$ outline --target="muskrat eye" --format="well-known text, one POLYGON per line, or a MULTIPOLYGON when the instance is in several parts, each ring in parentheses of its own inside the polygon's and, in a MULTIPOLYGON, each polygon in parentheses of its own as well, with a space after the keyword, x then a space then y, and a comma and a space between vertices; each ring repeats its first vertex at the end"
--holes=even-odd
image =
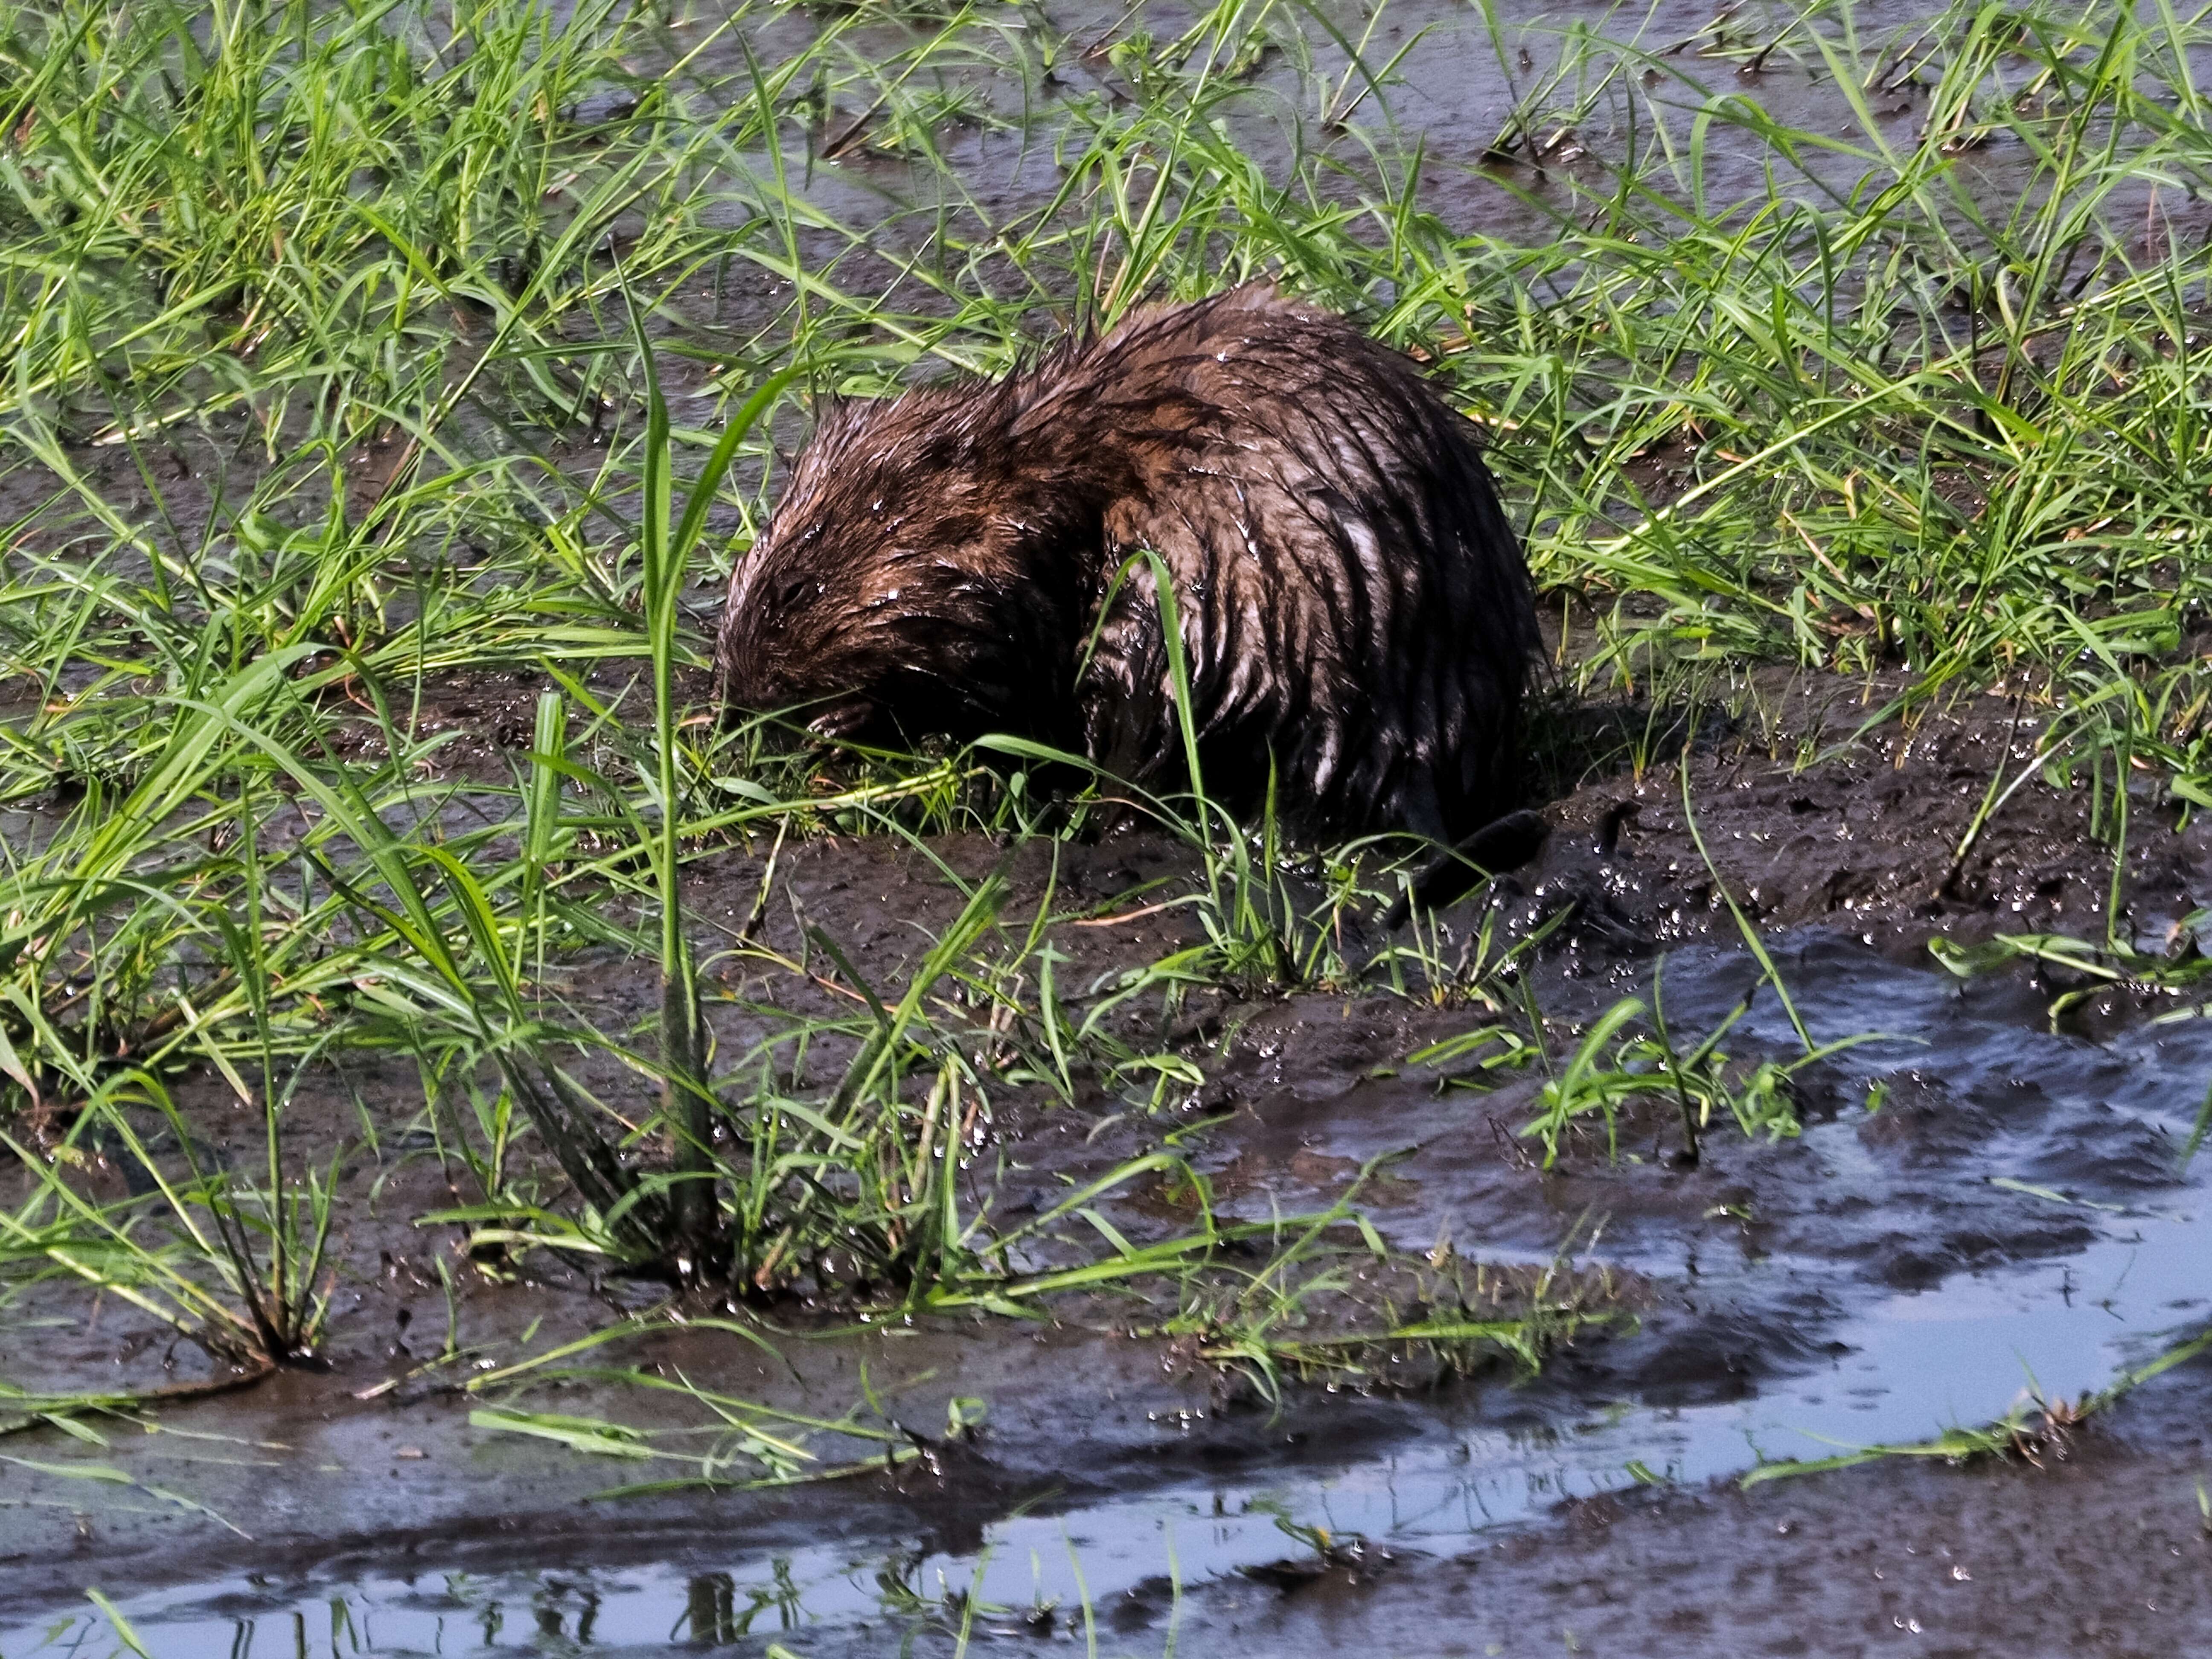
POLYGON ((787 611, 796 607, 806 594, 811 584, 805 578, 796 578, 786 583, 776 597, 779 606, 787 611))

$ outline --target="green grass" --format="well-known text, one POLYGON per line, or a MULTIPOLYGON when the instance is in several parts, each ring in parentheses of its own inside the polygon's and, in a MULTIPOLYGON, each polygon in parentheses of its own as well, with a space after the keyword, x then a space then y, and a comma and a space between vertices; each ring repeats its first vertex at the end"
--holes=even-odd
MULTIPOLYGON (((1498 921, 1378 942, 1357 923, 1396 890, 1411 846, 1294 849, 1226 822, 1198 779, 1153 805, 1189 870, 1153 894, 1192 942, 1085 982, 1071 981, 1059 900, 942 866, 957 915, 886 985, 817 926, 796 959, 763 943, 775 859, 821 836, 899 837, 923 860, 951 830, 1033 846, 1080 833, 1085 805, 1038 798, 1033 745, 818 763, 776 726, 698 720, 706 607, 769 508, 813 396, 883 392, 921 372, 1006 368, 1039 333, 1263 273, 1345 310, 1424 360, 1483 426, 1548 606, 1574 619, 1565 694, 1686 695, 1711 672, 1771 661, 1863 682, 1875 716, 1996 690, 2046 716, 2029 770, 1990 781, 1990 812, 2027 778, 2086 782, 2116 840, 2147 801, 2212 807, 2212 685, 2197 655, 2208 593, 2212 142, 2191 64, 2208 30, 2171 8, 1954 7, 1893 39, 1837 1, 1730 28, 1718 56, 1818 77, 1848 130, 1792 131, 1745 96, 1707 96, 1663 46, 1479 19, 1519 100, 1482 166, 1443 160, 1395 117, 1395 73, 1452 30, 1382 57, 1310 8, 1225 0, 1170 38, 1138 16, 1096 52, 1035 9, 901 6, 814 13, 738 0, 710 16, 595 0, 565 13, 525 0, 0 4, 0 805, 25 813, 0 868, 0 1117, 26 1182, 0 1240, 8 1273, 88 1279, 246 1368, 311 1358, 322 1335, 333 1182, 295 1152, 289 1103, 337 1056, 407 1059, 483 1249, 561 1249, 763 1298, 802 1285, 854 1305, 1031 1311, 1047 1295, 1127 1291, 1267 1380, 1359 1344, 1467 1341, 1533 1357, 1547 1316, 1306 1330, 1358 1229, 1352 1211, 1249 1235, 1214 1215, 1164 1109, 1200 1088, 1208 1055, 1170 1034, 1194 997, 1352 988, 1482 1008, 1498 1058, 1541 1055, 1498 921), (1154 1143, 1024 1221, 996 1213, 994 1123, 1020 1102, 1150 1124, 1154 1143), (541 685, 528 738, 487 763, 431 720, 447 682, 521 672, 541 685), (749 1004, 774 1030, 744 1052, 709 1052, 715 964, 837 994, 830 1013, 749 1004), (733 845, 771 855, 746 925, 711 936, 683 908, 685 866, 733 845), (612 1024, 563 997, 568 966, 609 951, 644 963, 661 991, 652 1031, 612 1024), (200 1156, 185 1095, 212 1083, 260 1125, 252 1173, 200 1156), (1131 1240, 1103 1206, 1163 1180, 1200 1195, 1187 1231, 1131 1240), (95 1144, 140 1166, 153 1190, 119 1197, 79 1177, 95 1144), (1028 193, 979 192, 1019 152, 1028 193)), ((1624 1004, 1545 1085, 1541 1136, 1642 1093, 1676 1103, 1691 1142, 1716 1117, 1787 1133, 1786 1067, 1729 1069, 1715 1032, 1686 1048, 1624 1004)))

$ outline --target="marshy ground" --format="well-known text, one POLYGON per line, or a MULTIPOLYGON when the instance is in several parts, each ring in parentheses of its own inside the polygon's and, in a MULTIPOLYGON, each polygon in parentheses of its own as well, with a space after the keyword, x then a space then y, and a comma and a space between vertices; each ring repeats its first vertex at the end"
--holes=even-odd
POLYGON ((957 1652, 1058 1640, 1109 1653, 2146 1653, 2189 1650, 2212 1627, 2203 1133, 2212 1108, 2204 523, 2212 489, 2204 29, 2175 14, 1837 4, 1561 18, 1529 9, 737 7, 168 3, 0 7, 3 738, 0 820, 0 1654, 542 1651, 957 1652), (1287 848, 1186 793, 1103 819, 1117 785, 1005 744, 921 757, 815 752, 773 724, 720 730, 703 708, 703 633, 816 398, 1007 362, 1051 327, 1264 272, 1345 309, 1429 365, 1486 431, 1550 618, 1533 774, 1553 836, 1537 860, 1395 935, 1376 924, 1422 848, 1287 848))

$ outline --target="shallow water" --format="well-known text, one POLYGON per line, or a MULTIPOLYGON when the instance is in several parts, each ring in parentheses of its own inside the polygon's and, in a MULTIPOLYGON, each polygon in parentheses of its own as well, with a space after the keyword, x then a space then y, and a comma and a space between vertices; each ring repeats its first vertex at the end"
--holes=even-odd
MULTIPOLYGON (((1834 1098, 1859 1101, 1877 1080, 1921 1103, 1883 1110, 1972 1124, 1972 1138, 1896 1142, 1856 1104, 1810 1123, 1802 1140, 1756 1152, 1813 1197, 1802 1217, 1777 1222, 1778 1248, 1686 1252, 1658 1213, 1622 1213, 1595 1253, 1662 1286, 1650 1326, 1688 1321, 1672 1345, 1740 1340, 1743 1323, 1790 1325, 1744 1395, 1673 1404, 1632 1379, 1644 1338, 1621 1339, 1617 1369, 1559 1367, 1526 1389, 1469 1383, 1405 1397, 1304 1395, 1280 1419, 1281 1463, 1207 1471, 1205 1450, 1218 1425, 1204 1413, 1158 1427, 1158 1472, 1089 1501, 1007 1503, 994 1521, 937 1537, 857 1482, 822 1544, 717 1550, 710 1531, 728 1504, 704 1504, 694 1534, 641 1557, 565 1537, 544 1547, 417 1537, 331 1569, 300 1559, 137 1595, 82 1562, 160 1659, 295 1651, 380 1654, 647 1649, 672 1642, 763 1642, 780 1634, 799 1651, 881 1651, 932 1602, 939 1624, 958 1625, 947 1594, 976 1595, 975 1633, 1015 1630, 1025 1608, 1134 1610, 1143 1628, 1106 1632, 1109 1651, 1160 1652, 1178 1613, 1171 1580, 1194 1596, 1243 1570, 1311 1555, 1292 1525, 1401 1556, 1455 1557, 1577 1499, 1659 1483, 1694 1488, 1777 1459, 1816 1459, 1869 1444, 1913 1442, 2001 1417, 2032 1389, 2048 1400, 2078 1398, 2203 1328, 2212 1279, 2212 1231, 2202 1225, 2212 1159, 2179 1180, 2165 1161, 2112 1157, 2116 1134, 2178 1148, 2212 1073, 2212 1022, 2139 1025, 2100 1045, 2040 1030, 2039 1002, 2019 986, 1966 987, 1809 930, 1777 941, 1780 968, 1817 1039, 1878 1030, 1899 1039, 1851 1050, 1829 1079, 1834 1098), (1894 1209, 1900 1166, 1974 1206, 1994 1264, 1893 1289, 1868 1238, 1915 1222, 1894 1209)), ((1727 1010, 1756 970, 1741 951, 1702 946, 1675 953, 1666 971, 1669 1009, 1686 1029, 1727 1010)), ((0 1655, 106 1652, 116 1646, 102 1617, 77 1605, 21 1608, 0 1626, 0 1655)), ((1376 1133, 1375 1103, 1351 1092, 1331 1104, 1347 1141, 1376 1133)), ((1750 1018, 1759 1048, 1786 1054, 1792 1039, 1780 1008, 1765 1000, 1750 1018)), ((337 1504, 370 1469, 318 1471, 337 1504)), ((1384 1225, 1426 1226, 1427 1218, 1376 1212, 1384 1225)), ((1715 1137, 1711 1164, 1743 1152, 1715 1137)), ((1879 1483, 1881 1466, 1834 1480, 1879 1483)), ((620 1530, 619 1508, 595 1525, 620 1530)))
MULTIPOLYGON (((1914 47, 1939 10, 1918 0, 1859 0, 1845 8, 1816 8, 1816 28, 1863 85, 1844 88, 1807 33, 1807 8, 1759 0, 1723 6, 1692 0, 1596 7, 1506 0, 1486 9, 1442 0, 1390 0, 1377 8, 1335 4, 1267 18, 1273 44, 1224 75, 1237 90, 1207 110, 1239 150, 1279 185, 1322 157, 1316 187, 1354 207, 1370 196, 1376 167, 1393 184, 1418 149, 1423 202, 1454 234, 1485 234, 1510 246, 1539 246, 1554 239, 1561 216, 1589 216, 1598 204, 1577 198, 1567 181, 1579 177, 1609 194, 1613 169, 1638 157, 1654 189, 1701 214, 1748 214, 1774 198, 1825 210, 1893 183, 1930 116, 1929 93, 1942 66, 1923 67, 1914 47), (1524 125, 1545 152, 1540 167, 1514 135, 1524 125), (1354 44, 1377 84, 1368 85, 1346 49, 1354 44), (1776 144, 1765 123, 1790 135, 1776 144)), ((780 192, 805 202, 866 246, 923 258, 945 231, 979 246, 1048 206, 1066 183, 1061 152, 1081 153, 1090 130, 1071 100, 1104 98, 1109 120, 1130 92, 1104 48, 1139 31, 1164 43, 1190 29, 1203 11, 1165 0, 1139 10, 1085 0, 1057 0, 1037 9, 1037 22, 1078 46, 1045 63, 1026 21, 966 41, 901 87, 908 96, 931 87, 971 113, 934 131, 930 158, 854 142, 872 90, 859 83, 810 137, 793 132, 779 165, 764 150, 739 160, 726 180, 732 224, 780 192)), ((2031 200, 2037 157, 2008 134, 1957 153, 1926 187, 1998 222, 2031 200)), ((2106 205, 2116 236, 2152 238, 2152 220, 2191 218, 2191 191, 2148 179, 2113 188, 2106 205)), ((675 31, 701 75, 744 77, 739 37, 703 12, 675 31)), ((845 37, 854 51, 890 62, 936 38, 928 24, 865 22, 845 37)), ((878 297, 886 307, 930 303, 924 286, 904 279, 878 297)), ((779 23, 778 47, 795 51, 811 35, 797 15, 779 23)), ((847 252, 841 235, 814 245, 823 259, 847 252)), ((2191 54, 2193 72, 2212 71, 2212 48, 2191 54)), ((1990 99, 2017 89, 1992 82, 1990 99)))

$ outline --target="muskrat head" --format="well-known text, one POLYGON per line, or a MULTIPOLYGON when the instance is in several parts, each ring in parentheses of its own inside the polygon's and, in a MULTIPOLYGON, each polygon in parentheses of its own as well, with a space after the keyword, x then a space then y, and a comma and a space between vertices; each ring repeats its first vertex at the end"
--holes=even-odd
POLYGON ((734 568, 716 651, 718 689, 724 708, 791 714, 824 737, 897 746, 933 732, 965 738, 994 729, 1064 738, 1073 715, 1073 661, 1100 535, 1103 492, 1052 461, 1060 444, 1019 430, 1008 384, 961 383, 831 408, 799 461, 765 532, 734 568))

